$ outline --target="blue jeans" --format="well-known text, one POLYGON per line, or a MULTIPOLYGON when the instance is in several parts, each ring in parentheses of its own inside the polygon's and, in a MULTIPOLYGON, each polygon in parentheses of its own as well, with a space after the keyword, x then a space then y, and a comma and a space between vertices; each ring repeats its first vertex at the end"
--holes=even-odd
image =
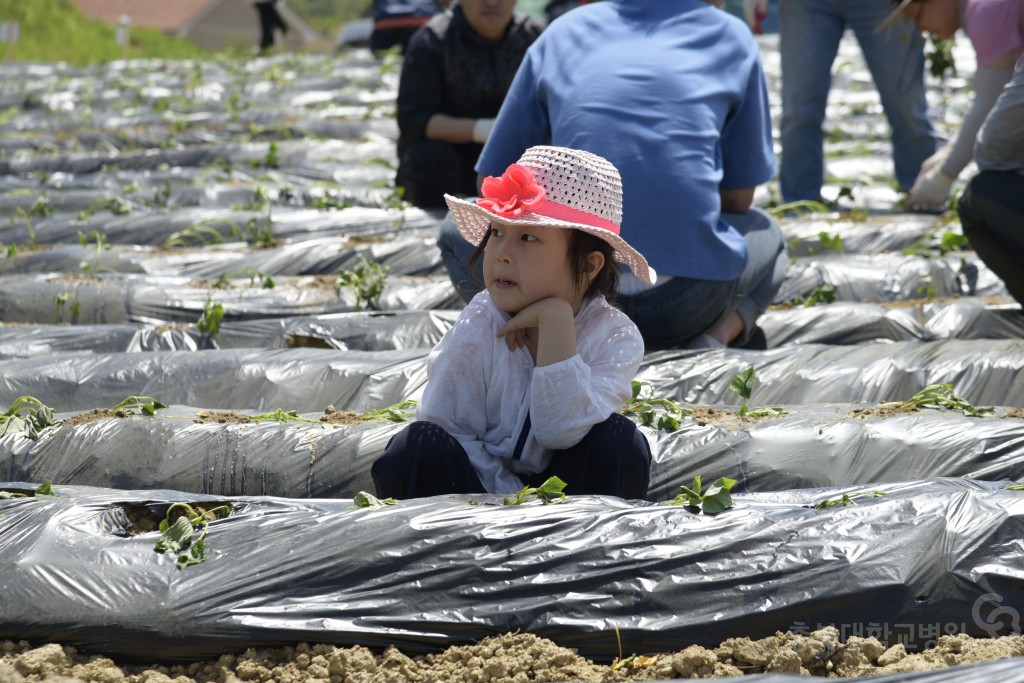
MULTIPOLYGON (((785 277, 788 256, 784 238, 778 223, 767 213, 756 207, 743 214, 723 214, 723 219, 738 230, 744 237, 748 246, 748 264, 738 279, 730 281, 715 281, 676 277, 664 284, 632 296, 619 295, 614 303, 631 318, 640 330, 647 351, 684 347, 730 313, 738 312, 744 324, 744 331, 733 344, 739 346, 747 342, 758 318, 772 302, 785 277)), ((483 288, 481 261, 472 274, 467 266, 475 247, 461 237, 449 212, 439 230, 438 243, 446 269, 461 298, 467 302, 483 288)))
POLYGON ((876 34, 876 29, 890 12, 893 5, 887 0, 783 0, 779 6, 782 95, 780 186, 784 201, 818 200, 824 179, 823 124, 831 81, 831 70, 844 32, 848 27, 854 31, 873 79, 891 129, 896 178, 902 191, 909 189, 918 175, 922 163, 937 150, 938 139, 930 123, 923 76, 923 40, 910 22, 901 20, 876 34))

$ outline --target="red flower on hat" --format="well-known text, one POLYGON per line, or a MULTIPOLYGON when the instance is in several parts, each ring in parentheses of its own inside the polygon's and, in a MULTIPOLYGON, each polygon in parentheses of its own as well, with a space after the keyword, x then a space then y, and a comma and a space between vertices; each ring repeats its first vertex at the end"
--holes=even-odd
POLYGON ((518 216, 540 205, 545 200, 545 189, 536 183, 529 169, 518 164, 512 164, 500 178, 489 176, 482 183, 482 197, 476 200, 477 205, 497 215, 507 218, 518 216))

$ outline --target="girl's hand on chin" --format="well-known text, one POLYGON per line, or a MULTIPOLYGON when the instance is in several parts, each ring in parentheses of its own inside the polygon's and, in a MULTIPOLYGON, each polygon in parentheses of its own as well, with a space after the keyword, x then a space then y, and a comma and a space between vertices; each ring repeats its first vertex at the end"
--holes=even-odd
POLYGON ((527 345, 531 330, 536 330, 536 337, 548 325, 556 321, 563 321, 567 318, 571 323, 574 315, 571 305, 565 300, 558 297, 550 297, 533 303, 520 310, 504 325, 499 329, 496 336, 500 338, 504 337, 511 352, 527 345))

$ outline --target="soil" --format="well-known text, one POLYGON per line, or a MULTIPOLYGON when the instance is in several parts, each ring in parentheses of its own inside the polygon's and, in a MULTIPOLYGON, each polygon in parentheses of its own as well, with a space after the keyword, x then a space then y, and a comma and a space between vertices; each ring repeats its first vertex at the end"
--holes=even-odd
POLYGON ((738 431, 756 423, 786 414, 774 415, 748 415, 740 416, 736 410, 721 409, 703 406, 691 405, 684 405, 686 409, 690 411, 690 419, 699 426, 712 425, 728 431, 738 431))
POLYGON ((676 652, 633 656, 600 665, 552 642, 529 634, 512 633, 491 637, 473 645, 453 646, 440 653, 410 657, 392 646, 378 654, 362 646, 347 647, 301 643, 291 648, 249 649, 239 654, 224 654, 216 660, 169 666, 121 665, 104 656, 79 654, 74 648, 51 643, 35 647, 25 642, 0 641, 0 683, 43 681, 117 683, 235 683, 250 681, 272 683, 436 683, 459 681, 502 683, 526 683, 530 681, 577 681, 581 683, 724 677, 766 673, 827 677, 856 677, 929 670, 1024 656, 1024 638, 1020 634, 985 640, 957 634, 940 636, 932 649, 908 654, 900 643, 887 649, 875 638, 851 637, 841 644, 837 628, 829 627, 804 635, 781 632, 764 639, 730 638, 711 650, 694 644, 676 652))

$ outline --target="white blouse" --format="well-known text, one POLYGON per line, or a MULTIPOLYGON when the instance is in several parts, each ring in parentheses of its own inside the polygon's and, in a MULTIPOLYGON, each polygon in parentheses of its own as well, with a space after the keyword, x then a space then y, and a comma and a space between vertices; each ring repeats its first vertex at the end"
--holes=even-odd
POLYGON ((514 493, 525 486, 515 473, 537 473, 549 466, 551 451, 572 447, 594 427, 622 408, 631 395, 631 384, 644 354, 643 340, 634 322, 600 296, 585 301, 576 316, 577 355, 549 366, 536 367, 528 348, 509 351, 505 339, 496 337, 497 332, 511 317, 495 306, 486 290, 476 295, 428 357, 426 386, 415 418, 437 423, 461 443, 488 493, 514 493), (532 425, 518 459, 513 455, 528 415, 532 425))

